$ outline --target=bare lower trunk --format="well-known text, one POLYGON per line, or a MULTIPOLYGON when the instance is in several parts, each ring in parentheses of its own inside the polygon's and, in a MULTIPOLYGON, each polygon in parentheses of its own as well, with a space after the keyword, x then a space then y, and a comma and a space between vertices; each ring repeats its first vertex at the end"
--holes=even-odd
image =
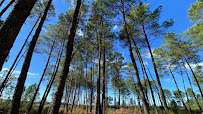
POLYGON ((201 112, 202 110, 202 109, 199 103, 199 101, 198 101, 193 89, 191 81, 188 73, 185 65, 184 61, 182 60, 185 71, 190 84, 191 89, 193 96, 194 97, 199 109, 200 109, 201 112))
POLYGON ((106 73, 105 75, 106 70, 105 69, 106 65, 105 67, 106 59, 105 61, 106 57, 106 53, 105 46, 105 42, 102 44, 104 45, 103 50, 103 88, 102 92, 103 90, 102 95, 102 113, 105 114, 105 105, 106 107, 105 103, 106 99, 105 95, 106 89, 105 91, 106 86, 106 82, 105 84, 106 80, 106 75, 105 77, 106 73))
POLYGON ((202 99, 203 99, 203 94, 200 86, 195 74, 190 65, 187 59, 185 58, 184 58, 190 69, 193 75, 199 89, 202 99))
POLYGON ((149 45, 149 41, 147 35, 145 31, 144 25, 142 25, 143 31, 147 44, 149 50, 153 65, 154 69, 154 71, 156 75, 157 80, 161 95, 163 104, 164 105, 164 109, 167 110, 168 108, 166 101, 166 100, 163 89, 162 88, 162 87, 159 77, 156 65, 154 59, 150 44, 149 45))
POLYGON ((2 10, 0 13, 0 19, 1 17, 6 11, 15 1, 16 0, 11 0, 7 6, 3 9, 2 10))
POLYGON ((26 19, 30 14, 30 12, 32 9, 34 5, 37 0, 18 0, 16 4, 6 20, 4 22, 2 26, 1 24, 0 33, 0 72, 2 69, 2 67, 10 51, 13 46, 13 42, 14 43, 19 32, 26 19))
POLYGON ((158 110, 157 109, 155 100, 154 95, 150 81, 147 73, 145 67, 144 62, 141 55, 137 45, 136 44, 134 40, 135 39, 132 39, 135 46, 136 52, 138 56, 138 58, 140 62, 142 69, 142 70, 146 76, 147 77, 147 81, 149 85, 150 90, 152 97, 153 102, 155 110, 155 113, 158 114, 158 110))
POLYGON ((26 56, 22 67, 21 72, 18 79, 17 85, 15 89, 15 91, 13 97, 12 105, 11 110, 11 114, 17 114, 19 113, 20 103, 21 98, 24 86, 25 81, 27 77, 27 75, 30 65, 31 61, 35 46, 37 41, 43 25, 45 20, 48 13, 49 8, 51 5, 52 0, 49 0, 49 1, 44 11, 44 13, 36 30, 32 40, 31 40, 26 56))
POLYGON ((0 3, 0 8, 2 5, 5 1, 6 0, 2 0, 0 3))
POLYGON ((41 101, 38 109, 38 114, 42 114, 41 113, 43 109, 44 103, 45 105, 46 100, 51 88, 56 76, 59 66, 61 60, 62 52, 63 54, 64 44, 66 43, 63 43, 59 52, 58 53, 58 57, 55 64, 54 69, 54 71, 48 84, 44 93, 41 101))
POLYGON ((61 101, 63 94, 65 83, 69 70, 69 68, 71 61, 72 54, 74 41, 76 31, 77 27, 78 20, 78 16, 81 4, 81 0, 77 0, 77 3, 73 17, 72 25, 70 31, 70 35, 69 33, 68 40, 66 46, 66 53, 64 63, 62 69, 61 76, 60 74, 59 81, 57 87, 56 92, 52 101, 51 105, 49 109, 48 114, 58 114, 61 103, 61 101))
POLYGON ((48 55, 47 63, 46 64, 42 75, 39 82, 33 97, 28 110, 27 111, 28 114, 29 114, 31 110, 33 105, 38 92, 42 81, 46 72, 48 66, 51 56, 55 43, 55 40, 54 40, 50 51, 48 55))
POLYGON ((127 36, 127 41, 130 54, 131 59, 133 64, 134 70, 135 68, 135 72, 137 83, 137 85, 139 90, 140 96, 142 99, 144 110, 145 114, 149 114, 149 105, 147 103, 146 99, 144 95, 143 88, 140 81, 139 73, 136 62, 134 58, 134 53, 133 55, 132 49, 130 37, 128 32, 126 19, 125 16, 124 4, 123 0, 120 0, 122 5, 122 11, 124 24, 126 36, 127 36))
POLYGON ((92 108, 93 96, 93 85, 94 87, 93 83, 93 79, 92 81, 93 75, 93 68, 91 66, 90 70, 91 68, 91 82, 90 95, 90 112, 92 112, 92 108))
POLYGON ((29 37, 30 37, 31 34, 38 22, 40 18, 38 18, 31 30, 24 43, 20 50, 13 63, 6 76, 0 87, 0 95, 1 97, 1 92, 2 92, 6 84, 6 82, 7 82, 9 77, 11 76, 12 72, 13 70, 14 72, 14 66, 15 66, 17 61, 25 46, 27 42, 29 37))
POLYGON ((178 91, 178 93, 180 97, 182 103, 186 111, 188 112, 188 110, 185 104, 182 96, 178 87, 177 83, 173 74, 169 66, 169 70, 172 76, 175 83, 176 87, 178 91))
MULTIPOLYGON (((184 88, 187 100, 189 102, 189 100, 187 92, 184 81, 184 79, 181 66, 180 65, 179 63, 180 72, 181 72, 182 81, 184 88)), ((191 110, 190 103, 189 104, 188 102, 189 112, 191 114, 191 110)))

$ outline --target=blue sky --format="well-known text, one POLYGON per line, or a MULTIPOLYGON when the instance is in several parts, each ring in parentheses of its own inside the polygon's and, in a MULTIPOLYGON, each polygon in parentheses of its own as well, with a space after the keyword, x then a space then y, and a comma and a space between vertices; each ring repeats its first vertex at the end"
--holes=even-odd
MULTIPOLYGON (((193 25, 188 18, 187 11, 190 7, 190 4, 195 2, 197 0, 147 0, 146 3, 150 3, 151 9, 155 9, 156 8, 161 4, 162 4, 162 11, 160 20, 161 22, 167 19, 171 19, 172 18, 175 22, 173 27, 169 30, 178 33, 183 33, 187 28, 192 26, 193 25)), ((33 56, 29 71, 28 77, 25 84, 28 86, 34 83, 38 83, 39 79, 40 78, 42 73, 45 66, 45 61, 47 56, 42 54, 36 54, 36 52, 33 56)), ((10 67, 26 38, 28 34, 31 29, 30 25, 26 23, 22 28, 15 42, 13 47, 10 52, 10 56, 9 61, 4 64, 3 68, 10 68, 10 67)), ((57 22, 57 17, 60 13, 64 13, 72 6, 71 3, 64 2, 64 0, 54 0, 53 3, 55 8, 56 16, 52 18, 45 22, 45 25, 52 24, 56 24, 57 22)), ((166 89, 174 90, 176 89, 173 81, 170 75, 161 79, 162 84, 163 88, 168 88, 166 89)), ((116 43, 115 48, 121 53, 122 53, 125 59, 125 63, 131 61, 129 55, 128 49, 125 49, 121 48, 120 43, 116 43)), ((159 40, 157 40, 152 43, 152 47, 153 49, 158 47, 163 43, 159 40)), ((178 84, 181 90, 183 90, 182 81, 180 75, 177 75, 177 78, 178 84)), ((145 60, 148 64, 152 72, 153 72, 153 70, 151 63, 151 59, 147 56, 146 55, 145 60)), ((21 61, 16 70, 16 76, 18 76, 22 66, 23 61, 21 61)), ((48 82, 43 82, 41 86, 40 91, 41 95, 42 95, 47 83, 48 82)), ((2 20, 6 18, 11 9, 10 9, 2 16, 2 20)), ((119 25, 114 26, 114 31, 115 31, 119 30, 119 25)), ((113 93, 110 89, 109 93, 113 98, 113 93)), ((41 33, 45 33, 47 29, 43 29, 41 33)), ((185 84, 189 87, 189 84, 187 80, 185 84)), ((27 22, 31 20, 32 19, 27 19, 27 22)), ((5 5, 7 4, 3 4, 3 8, 5 5)), ((155 79, 154 73, 153 73, 154 79, 155 79)), ((2 10, 1 6, 0 10, 2 10)), ((185 81, 186 80, 186 76, 185 77, 185 81)), ((197 90, 197 88, 194 89, 197 90)))

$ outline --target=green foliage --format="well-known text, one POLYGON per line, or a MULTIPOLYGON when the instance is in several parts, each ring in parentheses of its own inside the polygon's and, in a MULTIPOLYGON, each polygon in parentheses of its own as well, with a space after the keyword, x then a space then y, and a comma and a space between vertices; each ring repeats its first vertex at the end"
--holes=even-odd
POLYGON ((200 20, 203 19, 202 10, 203 12, 203 2, 201 0, 197 0, 194 4, 191 5, 190 9, 188 9, 188 16, 191 20, 191 22, 193 22, 200 19, 200 20))

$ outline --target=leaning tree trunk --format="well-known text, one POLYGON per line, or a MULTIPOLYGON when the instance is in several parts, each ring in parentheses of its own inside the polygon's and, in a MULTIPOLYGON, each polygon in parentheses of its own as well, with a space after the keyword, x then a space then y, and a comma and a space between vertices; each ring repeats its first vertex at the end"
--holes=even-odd
POLYGON ((183 60, 182 60, 185 71, 190 84, 191 89, 193 96, 194 97, 199 109, 200 109, 201 113, 202 111, 202 109, 199 103, 199 101, 198 101, 193 89, 191 81, 189 75, 187 71, 187 69, 183 60))
MULTIPOLYGON (((182 69, 180 65, 179 63, 179 65, 180 71, 182 79, 182 81, 184 88, 187 100, 189 102, 189 99, 187 91, 185 85, 183 74, 182 69)), ((189 104, 188 102, 189 112, 191 114, 191 110, 190 103, 189 104)))
POLYGON ((48 84, 44 93, 41 101, 38 109, 38 114, 42 114, 41 113, 43 109, 43 107, 46 101, 48 95, 52 86, 55 79, 56 75, 58 71, 59 65, 61 60, 64 47, 64 43, 65 44, 63 41, 60 51, 58 53, 58 57, 56 61, 56 63, 54 67, 54 71, 48 84))
MULTIPOLYGON (((157 87, 155 82, 153 81, 153 83, 155 86, 155 88, 157 92, 162 108, 163 106, 159 92, 158 87, 157 87)), ((148 67, 146 66, 148 65, 145 65, 150 75, 151 79, 154 80, 150 71, 148 67)))
POLYGON ((199 89, 202 99, 203 99, 203 94, 200 86, 195 74, 188 61, 185 57, 184 58, 190 69, 193 75, 199 89))
POLYGON ((59 82, 57 86, 56 92, 52 102, 50 108, 48 112, 50 114, 58 114, 61 103, 61 101, 63 94, 65 83, 69 70, 73 48, 74 39, 76 31, 78 20, 78 16, 81 4, 81 0, 77 0, 77 3, 73 17, 72 25, 70 31, 70 35, 69 33, 68 40, 66 46, 66 52, 65 59, 63 67, 61 74, 59 78, 59 82))
POLYGON ((0 19, 1 17, 6 11, 15 1, 16 0, 11 0, 7 6, 0 12, 0 19))
POLYGON ((158 112, 156 104, 154 95, 150 81, 145 68, 144 62, 141 55, 137 45, 136 44, 134 40, 135 39, 132 39, 135 46, 135 49, 139 60, 142 68, 142 70, 146 76, 147 77, 147 81, 149 85, 150 90, 152 97, 153 102, 155 110, 155 113, 158 114, 158 112))
POLYGON ((50 51, 48 55, 47 63, 46 64, 42 75, 39 82, 33 97, 28 110, 27 113, 29 114, 31 110, 33 105, 38 92, 42 81, 46 72, 48 66, 51 56, 55 43, 55 40, 54 40, 50 51))
POLYGON ((164 107, 165 110, 169 109, 168 108, 166 100, 162 86, 160 81, 157 69, 154 59, 150 44, 149 45, 149 41, 147 35, 145 31, 144 25, 142 25, 143 32, 146 40, 147 44, 149 50, 153 65, 157 80, 161 95, 164 107))
POLYGON ((2 69, 2 67, 10 51, 13 46, 13 42, 14 43, 17 36, 22 26, 26 19, 30 14, 30 12, 32 9, 34 5, 37 0, 18 0, 16 4, 11 12, 8 17, 3 24, 0 29, 0 72, 2 69))
POLYGON ((15 89, 15 92, 14 92, 12 104, 11 111, 12 114, 17 114, 19 113, 20 103, 21 98, 24 86, 25 80, 26 80, 28 71, 30 66, 31 61, 35 46, 37 41, 43 25, 45 20, 48 13, 49 8, 51 5, 52 0, 49 0, 48 4, 47 5, 45 11, 44 9, 44 13, 36 30, 32 40, 31 40, 26 56, 22 67, 21 72, 18 79, 17 85, 15 89))
POLYGON ((2 5, 5 1, 6 0, 2 0, 0 3, 0 8, 2 5))
POLYGON ((1 92, 2 92, 6 84, 6 83, 11 75, 13 70, 14 70, 14 66, 15 66, 17 61, 25 46, 31 34, 38 22, 40 18, 38 18, 31 30, 26 39, 18 54, 15 59, 13 63, 6 76, 0 87, 0 95, 1 97, 1 92))
POLYGON ((182 96, 179 89, 175 78, 172 71, 171 72, 171 68, 169 66, 169 70, 175 83, 176 87, 178 91, 178 93, 180 97, 182 103, 186 111, 188 112, 188 110, 185 104, 182 96))
POLYGON ((144 110, 145 114, 149 114, 149 106, 144 95, 143 88, 141 84, 140 77, 139 78, 139 73, 136 62, 134 58, 134 53, 133 55, 132 49, 130 37, 128 32, 126 19, 125 15, 124 4, 123 0, 120 0, 122 5, 122 10, 124 25, 125 32, 127 37, 127 41, 130 54, 131 59, 133 64, 133 66, 135 70, 136 77, 138 89, 139 89, 140 97, 142 98, 144 110))

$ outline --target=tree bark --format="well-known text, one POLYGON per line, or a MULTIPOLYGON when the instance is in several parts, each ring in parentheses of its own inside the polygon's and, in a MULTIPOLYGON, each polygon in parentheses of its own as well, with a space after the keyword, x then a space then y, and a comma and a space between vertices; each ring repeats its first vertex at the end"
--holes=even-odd
MULTIPOLYGON (((189 102, 189 100, 187 92, 185 85, 183 74, 180 64, 179 65, 180 71, 182 79, 182 81, 184 88, 187 100, 189 102)), ((191 114, 191 110, 190 103, 189 104, 188 102, 189 112, 191 114)))
POLYGON ((199 89, 202 99, 203 99, 203 94, 200 86, 195 74, 188 61, 185 57, 184 58, 190 69, 193 75, 199 89))
POLYGON ((139 60, 143 71, 147 78, 147 81, 149 85, 150 90, 152 97, 153 102, 155 110, 155 113, 158 114, 158 112, 156 104, 154 95, 150 81, 145 68, 144 62, 141 55, 137 45, 136 44, 134 40, 135 39, 132 39, 135 46, 135 49, 139 60))
POLYGON ((144 95, 143 88, 141 84, 138 70, 136 62, 134 58, 134 55, 132 51, 131 42, 127 27, 127 23, 126 21, 124 8, 124 4, 123 0, 120 0, 122 5, 122 10, 124 25, 125 32, 127 37, 127 41, 130 54, 131 59, 133 64, 134 70, 135 68, 135 73, 137 82, 138 90, 139 88, 140 97, 142 98, 144 110, 145 114, 149 114, 149 105, 147 103, 146 99, 144 95))
POLYGON ((188 110, 183 100, 183 98, 178 87, 177 83, 172 71, 171 72, 171 68, 169 66, 169 70, 172 76, 175 83, 176 87, 178 91, 178 93, 180 97, 182 103, 186 111, 188 112, 188 110))
POLYGON ((71 59, 73 48, 74 39, 77 26, 78 16, 81 4, 81 0, 77 0, 77 3, 73 17, 72 25, 70 31, 70 35, 69 33, 68 40, 66 46, 66 52, 65 59, 63 67, 62 72, 59 78, 59 82, 57 86, 56 92, 54 97, 50 108, 48 112, 48 114, 58 114, 61 103, 62 95, 63 97, 63 92, 65 84, 66 79, 69 71, 69 67, 70 65, 71 59))
POLYGON ((0 19, 1 17, 6 11, 15 1, 16 0, 11 0, 7 6, 3 9, 2 10, 0 13, 0 19))
POLYGON ((199 101, 198 101, 193 89, 191 81, 188 73, 185 65, 184 61, 182 60, 185 71, 190 84, 191 89, 193 96, 194 97, 199 109, 200 109, 201 113, 202 111, 202 109, 199 103, 199 101))
POLYGON ((30 12, 32 9, 34 5, 37 0, 18 0, 16 4, 11 12, 8 17, 3 24, 0 29, 0 72, 2 69, 2 67, 10 51, 13 46, 13 42, 14 43, 17 36, 22 26, 26 19, 30 14, 30 12))
POLYGON ((147 44, 149 50, 153 65, 157 80, 161 95, 164 107, 165 110, 169 109, 168 108, 166 100, 162 86, 160 81, 157 69, 154 59, 150 44, 149 45, 149 41, 147 35, 145 31, 144 25, 142 25, 143 32, 146 40, 147 44))
POLYGON ((6 0, 2 0, 0 3, 0 8, 2 5, 5 1, 6 0))
POLYGON ((106 73, 105 74, 106 70, 105 68, 107 67, 105 66, 106 60, 106 53, 105 40, 103 44, 104 45, 103 50, 103 88, 102 92, 103 90, 102 95, 102 114, 105 114, 105 99, 106 101, 105 93, 106 89, 105 91, 106 83, 105 84, 106 81, 106 75, 105 77, 106 73))
POLYGON ((25 46, 31 34, 38 22, 40 18, 38 18, 31 30, 26 39, 18 54, 15 59, 13 63, 6 76, 0 87, 0 92, 1 90, 0 95, 1 97, 1 92, 2 92, 5 86, 7 81, 8 81, 9 78, 12 73, 13 69, 14 71, 14 66, 15 66, 17 61, 25 46))
POLYGON ((43 25, 45 20, 48 13, 49 8, 51 5, 52 0, 49 0, 49 1, 44 11, 44 13, 36 30, 32 40, 31 40, 26 56, 22 67, 21 72, 18 79, 17 85, 15 89, 15 91, 13 97, 12 105, 11 110, 11 114, 17 114, 19 113, 20 103, 21 98, 24 86, 25 81, 27 77, 27 75, 30 65, 31 61, 35 46, 37 41, 43 25))
POLYGON ((91 82, 90 95, 90 112, 92 112, 92 108, 93 96, 93 85, 94 87, 93 83, 93 79, 92 81, 93 75, 93 67, 89 68, 91 69, 91 82))
POLYGON ((41 101, 38 109, 38 114, 42 114, 41 113, 43 109, 44 104, 46 101, 46 99, 49 93, 51 88, 56 76, 59 66, 61 60, 62 52, 63 54, 64 44, 66 43, 63 43, 60 50, 58 54, 58 59, 57 57, 56 63, 54 67, 54 71, 49 82, 49 84, 48 84, 44 93, 41 101))
POLYGON ((48 55, 47 63, 46 64, 42 75, 39 82, 33 97, 28 110, 27 113, 29 114, 31 110, 33 105, 38 92, 42 81, 46 72, 48 66, 51 56, 55 43, 55 40, 54 40, 50 51, 48 55))

